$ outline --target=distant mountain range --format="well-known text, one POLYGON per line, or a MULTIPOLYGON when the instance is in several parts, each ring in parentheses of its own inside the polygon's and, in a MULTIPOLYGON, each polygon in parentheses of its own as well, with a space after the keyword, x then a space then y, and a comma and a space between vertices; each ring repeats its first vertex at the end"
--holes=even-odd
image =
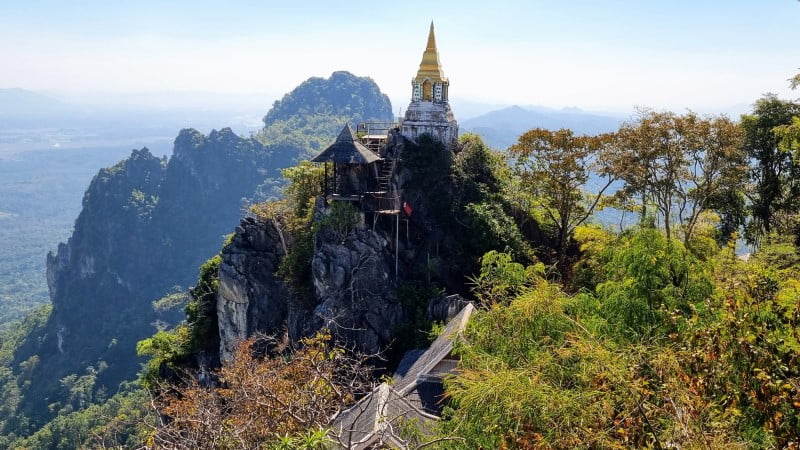
MULTIPOLYGON (((64 100, 40 93, 17 88, 0 90, 0 157, 33 150, 78 148, 121 147, 147 146, 153 151, 155 142, 168 145, 174 137, 176 129, 193 128, 206 132, 221 125, 228 126, 238 133, 246 135, 262 126, 260 119, 270 102, 265 98, 263 107, 257 110, 250 104, 237 108, 203 108, 195 105, 159 107, 120 103, 119 97, 106 103, 86 104, 77 99, 64 100)), ((158 97, 151 97, 152 104, 157 105, 158 97)))
POLYGON ((53 116, 67 113, 71 110, 75 110, 71 106, 51 97, 34 92, 18 88, 12 88, 8 89, 0 89, 0 117, 41 116, 53 116))
MULTIPOLYGON (((117 135, 124 129, 137 128, 137 134, 144 127, 152 131, 157 130, 165 135, 171 135, 176 128, 192 127, 202 130, 209 130, 221 123, 229 125, 240 133, 246 133, 260 127, 259 116, 254 111, 262 111, 272 101, 262 94, 228 96, 221 94, 211 96, 207 93, 163 93, 134 96, 114 95, 105 96, 106 104, 91 96, 63 100, 39 93, 18 88, 0 89, 0 129, 35 129, 61 127, 92 129, 92 134, 106 134, 113 130, 117 135), (138 103, 130 103, 134 97, 138 103), (264 108, 255 108, 262 103, 264 108)), ((502 149, 512 145, 523 132, 538 127, 551 129, 568 128, 579 134, 592 134, 615 131, 622 120, 628 118, 628 114, 585 111, 574 107, 559 109, 536 106, 509 106, 479 102, 461 98, 451 101, 462 132, 473 132, 481 135, 491 147, 502 149)), ((332 98, 320 98, 321 105, 290 105, 303 107, 310 112, 321 113, 326 108, 338 106, 335 92, 332 98)), ((735 118, 748 111, 750 105, 734 105, 714 112, 727 114, 735 118)), ((358 91, 358 95, 347 101, 359 101, 373 93, 358 91)), ((379 105, 382 109, 389 104, 389 98, 379 98, 379 105)), ((408 100, 398 98, 392 103, 404 106, 408 100)), ((12 148, 18 151, 29 149, 19 145, 12 148)), ((311 78, 308 83, 319 83, 320 78, 311 78)), ((14 140, 4 139, 4 145, 9 146, 14 140)), ((74 146, 87 147, 83 141, 74 146)), ((402 107, 394 112, 402 112, 402 107)))
POLYGON ((490 146, 497 149, 503 149, 515 143, 520 135, 529 130, 537 127, 551 129, 569 128, 578 134, 595 134, 614 131, 618 128, 619 124, 624 118, 622 116, 604 115, 597 113, 589 113, 576 108, 570 108, 559 110, 535 107, 525 108, 518 106, 510 106, 475 117, 460 122, 461 132, 471 132, 481 135, 490 146))

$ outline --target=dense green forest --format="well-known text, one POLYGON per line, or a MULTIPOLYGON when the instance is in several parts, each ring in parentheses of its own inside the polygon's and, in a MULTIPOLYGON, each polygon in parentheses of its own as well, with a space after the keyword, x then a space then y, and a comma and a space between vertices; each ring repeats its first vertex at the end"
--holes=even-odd
POLYGON ((34 308, 48 302, 48 296, 44 263, 46 254, 67 238, 80 208, 80 201, 87 182, 99 167, 107 166, 129 154, 129 149, 109 148, 55 150, 28 152, 10 157, 0 157, 0 328, 15 320, 20 319, 34 308))

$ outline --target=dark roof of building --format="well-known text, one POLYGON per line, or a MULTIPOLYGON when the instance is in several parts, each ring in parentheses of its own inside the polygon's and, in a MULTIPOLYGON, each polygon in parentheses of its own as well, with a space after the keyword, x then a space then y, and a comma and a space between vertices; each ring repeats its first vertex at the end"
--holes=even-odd
POLYGON ((405 373, 396 373, 394 379, 395 383, 394 388, 401 392, 408 388, 421 376, 430 372, 434 367, 448 356, 452 350, 453 346, 453 340, 465 327, 471 315, 475 309, 473 305, 469 303, 451 320, 448 323, 443 331, 425 352, 413 360, 409 367, 405 369, 405 373))
POLYGON ((383 409, 382 400, 386 394, 386 390, 390 389, 388 385, 382 383, 370 393, 354 405, 337 416, 331 428, 337 434, 339 441, 348 445, 364 441, 371 435, 380 429, 380 416, 383 409))
POLYGON ((400 362, 395 372, 394 377, 395 379, 399 379, 405 377, 416 362, 426 351, 425 349, 413 349, 406 352, 400 362))
POLYGON ((315 162, 331 162, 343 164, 369 164, 377 161, 381 159, 377 154, 370 150, 355 138, 349 124, 346 124, 333 143, 310 161, 315 162))
MULTIPOLYGON (((425 432, 441 413, 444 391, 441 373, 434 371, 436 367, 448 362, 453 345, 453 340, 463 330, 475 308, 470 302, 448 323, 444 330, 427 350, 413 350, 404 355, 394 379, 394 385, 383 383, 349 409, 343 411, 333 420, 331 433, 337 438, 343 447, 358 449, 369 448, 376 442, 403 442, 396 433, 403 423, 413 423, 421 432, 425 432)), ((444 364, 449 368, 451 364, 444 364)))
POLYGON ((442 378, 438 377, 421 377, 407 393, 403 398, 417 409, 429 414, 436 416, 441 416, 444 396, 444 388, 442 378))
POLYGON ((429 413, 416 405, 421 401, 414 399, 411 402, 386 383, 381 383, 371 393, 362 399, 353 406, 336 417, 331 427, 331 432, 343 447, 354 449, 371 447, 371 443, 376 441, 385 442, 390 441, 402 443, 402 439, 398 436, 400 427, 405 423, 412 423, 419 427, 423 427, 432 420, 439 418, 429 413))

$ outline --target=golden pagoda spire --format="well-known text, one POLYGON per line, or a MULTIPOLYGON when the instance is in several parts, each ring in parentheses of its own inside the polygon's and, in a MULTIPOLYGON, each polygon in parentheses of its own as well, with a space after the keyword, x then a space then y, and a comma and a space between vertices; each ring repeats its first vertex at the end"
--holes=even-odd
POLYGON ((417 81, 422 81, 427 78, 433 82, 446 80, 443 73, 439 59, 438 51, 436 45, 434 30, 434 25, 432 20, 430 27, 426 48, 424 52, 416 78, 417 81))
POLYGON ((434 30, 434 25, 433 20, 430 25, 430 26, 426 50, 431 50, 436 51, 436 46, 434 30))

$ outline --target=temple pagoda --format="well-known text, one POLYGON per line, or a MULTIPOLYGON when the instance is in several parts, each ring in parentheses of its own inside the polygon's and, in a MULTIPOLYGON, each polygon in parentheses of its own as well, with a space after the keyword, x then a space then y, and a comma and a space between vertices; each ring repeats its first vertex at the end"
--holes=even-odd
POLYGON ((412 80, 412 98, 405 115, 400 125, 402 134, 412 141, 416 141, 421 134, 428 134, 444 143, 448 148, 452 148, 458 137, 458 126, 449 104, 449 83, 442 69, 436 44, 433 21, 431 23, 427 43, 418 72, 412 80))

